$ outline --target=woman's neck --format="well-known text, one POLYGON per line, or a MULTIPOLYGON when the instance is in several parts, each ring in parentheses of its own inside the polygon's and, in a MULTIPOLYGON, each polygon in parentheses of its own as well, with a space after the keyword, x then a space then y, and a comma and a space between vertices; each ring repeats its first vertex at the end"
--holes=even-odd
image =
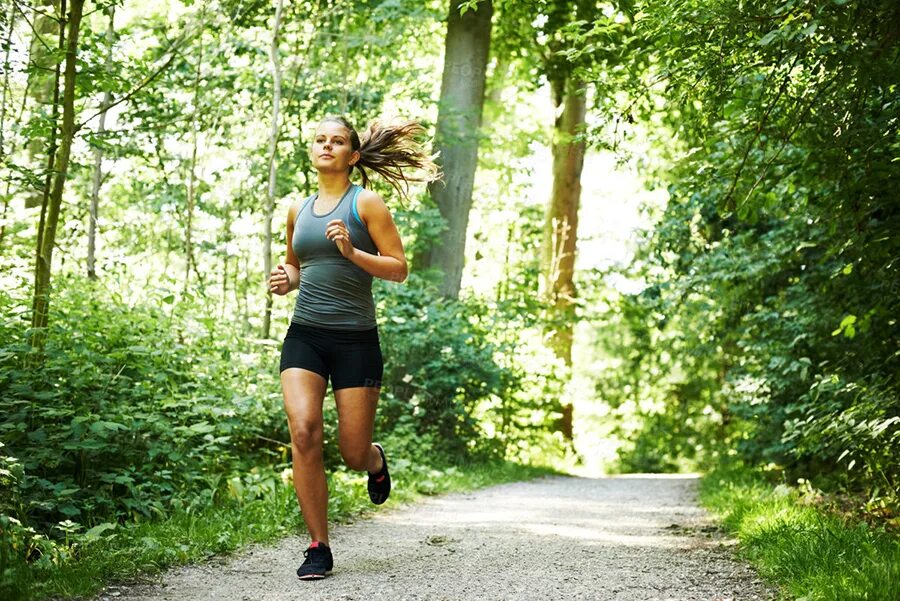
POLYGON ((319 198, 323 197, 327 199, 331 199, 340 198, 350 185, 349 175, 345 172, 337 173, 320 172, 318 174, 318 184, 319 198))

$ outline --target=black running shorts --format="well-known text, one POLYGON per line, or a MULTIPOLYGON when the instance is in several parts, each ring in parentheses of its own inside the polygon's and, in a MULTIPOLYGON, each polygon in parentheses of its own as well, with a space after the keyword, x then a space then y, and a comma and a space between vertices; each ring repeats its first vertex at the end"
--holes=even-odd
POLYGON ((331 378, 332 390, 351 387, 373 387, 380 388, 383 375, 383 361, 377 327, 361 331, 350 331, 324 328, 291 322, 283 343, 280 365, 280 371, 290 368, 303 368, 319 374, 327 380, 331 378))

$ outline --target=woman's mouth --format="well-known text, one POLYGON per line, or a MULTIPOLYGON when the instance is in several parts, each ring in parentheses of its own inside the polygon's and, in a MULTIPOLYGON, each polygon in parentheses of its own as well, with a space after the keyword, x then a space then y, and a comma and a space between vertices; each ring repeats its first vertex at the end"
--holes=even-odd
POLYGON ((321 153, 320 158, 334 158, 332 155, 328 154, 322 154, 321 153))

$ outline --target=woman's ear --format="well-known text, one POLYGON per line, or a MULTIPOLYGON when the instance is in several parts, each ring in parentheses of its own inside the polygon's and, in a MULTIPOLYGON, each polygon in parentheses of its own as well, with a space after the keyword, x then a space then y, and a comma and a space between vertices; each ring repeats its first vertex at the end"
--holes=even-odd
POLYGON ((356 165, 359 161, 361 157, 360 152, 358 151, 354 151, 351 155, 350 159, 350 163, 349 163, 351 167, 356 165))

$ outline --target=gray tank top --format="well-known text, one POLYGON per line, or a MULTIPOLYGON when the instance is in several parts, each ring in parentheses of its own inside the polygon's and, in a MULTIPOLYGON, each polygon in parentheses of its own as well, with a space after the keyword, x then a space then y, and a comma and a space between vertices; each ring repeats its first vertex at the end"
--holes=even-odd
POLYGON ((348 190, 332 210, 322 215, 315 214, 313 209, 318 193, 305 199, 295 219, 292 243, 293 250, 300 264, 300 284, 292 319, 294 323, 341 330, 367 330, 376 327, 375 308, 371 289, 373 277, 341 254, 335 242, 325 237, 326 224, 335 219, 342 219, 349 231, 352 244, 356 249, 377 255, 377 249, 357 212, 357 199, 363 188, 352 183, 348 190))

